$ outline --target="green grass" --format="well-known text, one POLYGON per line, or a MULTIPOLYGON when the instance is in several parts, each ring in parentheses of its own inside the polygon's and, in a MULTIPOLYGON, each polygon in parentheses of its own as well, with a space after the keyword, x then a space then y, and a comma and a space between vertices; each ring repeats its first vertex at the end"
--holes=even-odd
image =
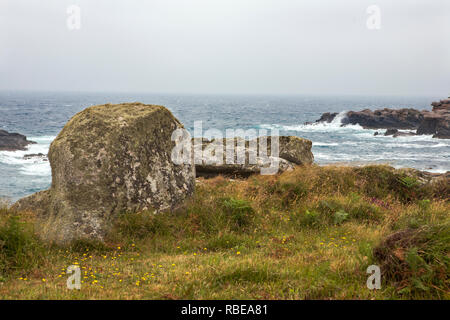
POLYGON ((157 214, 150 211, 120 215, 106 242, 78 241, 65 248, 43 243, 34 236, 33 225, 34 216, 29 213, 14 213, 4 208, 0 215, 0 298, 25 299, 412 299, 449 299, 449 206, 448 180, 425 185, 413 176, 402 180, 406 173, 384 166, 372 166, 360 168, 311 166, 298 168, 278 176, 254 176, 244 180, 231 181, 221 177, 199 181, 194 197, 180 210, 157 214), (74 263, 82 267, 82 290, 67 290, 65 269, 74 263), (382 289, 373 291, 366 288, 366 269, 371 263, 382 267, 382 289), (388 236, 399 231, 410 236, 387 245, 388 236))

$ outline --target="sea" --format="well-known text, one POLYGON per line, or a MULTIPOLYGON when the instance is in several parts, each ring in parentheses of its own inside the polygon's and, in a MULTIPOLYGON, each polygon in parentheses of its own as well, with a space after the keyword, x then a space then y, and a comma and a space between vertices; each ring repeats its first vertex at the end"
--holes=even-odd
POLYGON ((446 97, 434 96, 336 96, 288 95, 284 96, 268 95, 221 95, 112 93, 62 92, 31 92, 5 91, 0 93, 0 128, 9 132, 16 132, 26 135, 28 139, 38 143, 29 146, 29 150, 12 152, 0 151, 0 197, 11 202, 35 192, 49 188, 51 181, 51 171, 49 162, 38 158, 24 159, 25 154, 47 153, 51 143, 70 118, 78 112, 89 106, 107 103, 139 102, 166 106, 184 125, 192 133, 195 121, 202 121, 203 130, 218 129, 225 135, 225 129, 255 129, 258 133, 270 135, 275 129, 282 135, 292 135, 310 139, 313 143, 313 152, 316 164, 323 165, 335 163, 357 165, 373 163, 388 164, 396 168, 409 167, 432 172, 442 173, 450 170, 450 140, 436 139, 429 135, 400 137, 384 136, 385 130, 369 130, 357 125, 340 126, 346 111, 355 110, 389 108, 415 108, 421 110, 431 110, 430 103, 446 97), (305 124, 316 120, 325 112, 339 112, 333 123, 305 124), (381 134, 375 136, 376 131, 381 134))

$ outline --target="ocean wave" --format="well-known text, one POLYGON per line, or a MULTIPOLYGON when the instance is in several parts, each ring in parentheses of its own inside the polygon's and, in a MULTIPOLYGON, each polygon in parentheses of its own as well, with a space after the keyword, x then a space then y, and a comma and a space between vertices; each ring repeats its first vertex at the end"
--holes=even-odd
POLYGON ((333 160, 333 159, 350 161, 352 160, 361 161, 359 160, 368 161, 374 161, 385 160, 390 161, 403 160, 426 161, 440 162, 444 163, 448 163, 450 157, 450 153, 437 154, 435 153, 402 153, 386 152, 366 153, 362 153, 365 151, 360 149, 361 153, 360 153, 352 152, 347 153, 343 152, 338 153, 334 152, 315 152, 314 155, 315 160, 333 160))
MULTIPOLYGON (((354 125, 350 124, 348 125, 342 126, 342 119, 345 118, 346 111, 342 111, 329 123, 325 122, 321 122, 308 124, 290 125, 268 124, 262 124, 258 127, 265 129, 276 129, 286 131, 311 132, 323 132, 340 131, 345 132, 366 131, 363 127, 358 124, 354 125)), ((373 132, 376 130, 370 130, 373 132)))
POLYGON ((19 169, 19 173, 23 175, 32 176, 50 176, 51 174, 51 168, 48 162, 41 161, 38 161, 24 165, 19 169))
POLYGON ((384 146, 394 148, 411 148, 415 149, 432 148, 443 148, 450 147, 450 145, 448 144, 443 143, 431 144, 423 144, 405 143, 400 142, 398 143, 389 143, 383 144, 384 146))
POLYGON ((46 135, 45 136, 41 136, 27 137, 28 140, 36 142, 39 144, 46 144, 50 145, 52 141, 56 138, 56 136, 46 135))
POLYGON ((51 172, 49 161, 45 161, 43 158, 37 157, 24 159, 24 156, 28 154, 38 154, 40 153, 45 155, 48 153, 51 142, 54 140, 55 136, 40 136, 38 137, 29 137, 29 140, 37 142, 36 144, 30 144, 27 150, 9 151, 0 151, 0 163, 16 167, 19 174, 31 176, 49 176, 51 172))
POLYGON ((333 143, 317 142, 313 142, 313 146, 339 146, 339 143, 335 142, 337 143, 333 143))

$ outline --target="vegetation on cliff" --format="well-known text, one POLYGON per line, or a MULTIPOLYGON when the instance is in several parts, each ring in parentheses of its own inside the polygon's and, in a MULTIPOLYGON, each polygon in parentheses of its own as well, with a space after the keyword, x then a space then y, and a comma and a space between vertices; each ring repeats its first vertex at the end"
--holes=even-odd
POLYGON ((410 170, 395 170, 387 166, 341 167, 303 166, 277 176, 252 176, 245 180, 232 180, 221 177, 198 181, 194 197, 183 207, 174 212, 154 214, 148 211, 137 213, 123 213, 117 221, 105 244, 85 241, 74 242, 68 247, 44 244, 35 237, 33 227, 33 214, 29 212, 13 212, 5 207, 0 210, 0 298, 67 299, 377 299, 408 299, 412 298, 449 299, 450 189, 448 177, 427 182, 418 173, 410 170), (81 266, 82 290, 67 290, 65 269, 72 264, 81 266), (366 285, 368 265, 380 265, 383 285, 380 290, 369 290, 366 285))

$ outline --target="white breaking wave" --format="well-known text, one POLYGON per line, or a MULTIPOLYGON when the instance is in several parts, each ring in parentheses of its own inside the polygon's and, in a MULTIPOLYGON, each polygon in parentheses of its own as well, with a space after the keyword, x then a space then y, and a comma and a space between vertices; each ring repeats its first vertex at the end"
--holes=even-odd
POLYGON ((392 143, 382 144, 387 147, 400 148, 411 148, 415 149, 430 148, 442 148, 449 147, 449 145, 444 143, 430 144, 421 144, 407 143, 403 143, 399 142, 401 143, 392 143))
POLYGON ((413 149, 436 148, 443 148, 450 147, 450 144, 444 143, 429 144, 411 143, 398 142, 396 143, 389 143, 385 140, 381 141, 373 141, 362 140, 358 141, 354 141, 332 142, 313 142, 313 147, 315 146, 319 147, 324 146, 337 146, 341 145, 346 146, 373 147, 386 148, 404 148, 408 149, 409 148, 413 149))
POLYGON ((313 142, 313 146, 337 146, 340 144, 338 143, 333 143, 317 142, 313 142))
POLYGON ((49 162, 40 157, 36 157, 27 159, 24 159, 24 156, 28 154, 37 154, 41 153, 47 155, 51 142, 54 140, 55 136, 42 136, 40 137, 29 137, 28 140, 37 142, 38 143, 28 145, 28 149, 24 151, 0 151, 0 163, 11 165, 17 167, 18 173, 23 175, 36 176, 47 176, 51 175, 51 170, 49 162))
POLYGON ((39 144, 48 145, 48 147, 51 143, 56 137, 57 136, 39 136, 35 137, 27 137, 28 140, 36 142, 39 144))
POLYGON ((345 153, 315 153, 314 156, 315 160, 323 160, 330 161, 328 160, 337 161, 364 161, 368 162, 373 161, 387 161, 410 160, 415 160, 419 161, 424 160, 431 160, 435 162, 441 162, 446 163, 447 161, 442 159, 438 156, 432 154, 422 155, 418 155, 416 156, 412 154, 399 155, 392 153, 388 153, 382 152, 384 153, 353 154, 345 153))
POLYGON ((330 123, 332 125, 337 125, 341 126, 342 124, 342 120, 345 118, 348 111, 343 111, 339 113, 338 113, 330 123))
MULTIPOLYGON (((290 125, 266 124, 260 125, 261 128, 270 129, 275 129, 287 131, 310 132, 330 132, 334 131, 349 132, 361 132, 368 131, 358 124, 352 125, 354 124, 342 125, 342 120, 345 118, 347 111, 342 111, 329 123, 325 122, 321 122, 308 124, 290 125)), ((370 130, 371 132, 375 132, 375 130, 370 130)))

